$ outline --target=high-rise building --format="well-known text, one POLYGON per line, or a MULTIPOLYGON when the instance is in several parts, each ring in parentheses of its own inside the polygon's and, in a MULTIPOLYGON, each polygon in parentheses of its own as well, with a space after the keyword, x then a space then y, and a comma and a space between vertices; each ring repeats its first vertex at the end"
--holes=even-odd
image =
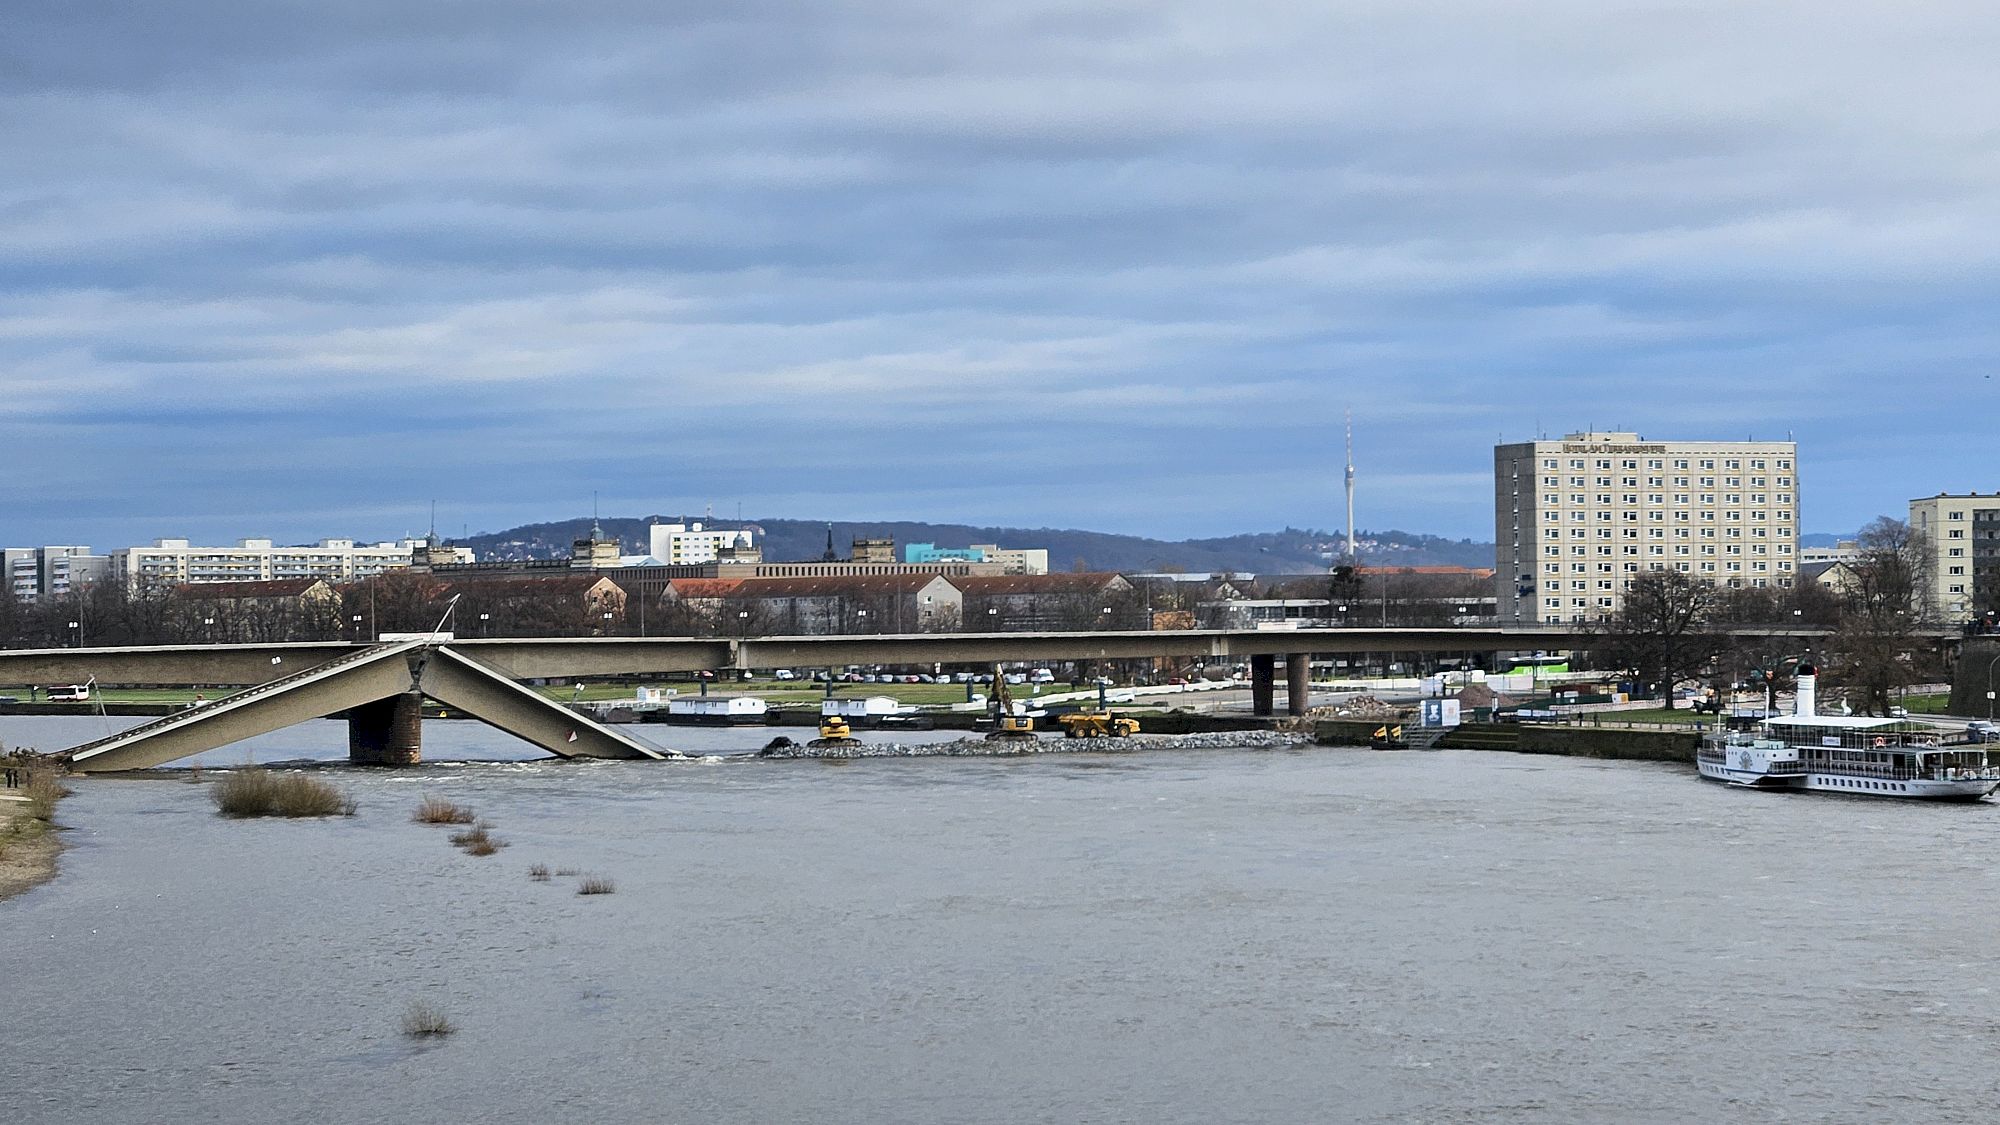
POLYGON ((1561 438, 1495 446, 1496 534, 1496 592, 1500 619, 1509 622, 1570 622, 1602 619, 1619 611, 1627 583, 1646 570, 1674 569, 1725 587, 1792 587, 1797 577, 1799 486, 1795 442, 1649 442, 1629 432, 1580 432, 1561 438))
POLYGON ((1909 526, 1924 536, 1929 560, 1929 608, 1948 621, 1967 621, 1977 613, 2000 605, 2000 492, 1982 496, 1975 492, 1961 495, 1943 493, 1909 502, 1909 526))
POLYGON ((7 548, 0 555, 8 594, 21 603, 62 596, 110 573, 111 558, 93 554, 87 546, 53 545, 27 548, 7 548))

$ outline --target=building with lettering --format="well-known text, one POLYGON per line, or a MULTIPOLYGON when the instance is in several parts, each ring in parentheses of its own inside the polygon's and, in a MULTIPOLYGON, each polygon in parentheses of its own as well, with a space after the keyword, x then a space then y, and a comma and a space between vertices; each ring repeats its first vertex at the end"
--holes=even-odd
POLYGON ((1495 446, 1496 599, 1502 622, 1570 622, 1608 618, 1620 609, 1626 584, 1646 570, 1673 569, 1724 587, 1792 587, 1797 579, 1799 480, 1795 442, 1648 442, 1635 432, 1573 432, 1563 438, 1495 446))
POLYGON ((1046 549, 1004 549, 995 544, 974 544, 964 548, 940 548, 930 543, 910 543, 904 545, 904 561, 910 565, 951 561, 982 562, 995 564, 1001 574, 1048 574, 1048 553, 1046 549))

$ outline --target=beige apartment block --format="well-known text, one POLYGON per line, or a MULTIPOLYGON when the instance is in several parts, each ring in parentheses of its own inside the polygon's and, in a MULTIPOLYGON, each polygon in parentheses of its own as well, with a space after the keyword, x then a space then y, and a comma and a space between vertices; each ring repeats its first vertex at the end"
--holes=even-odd
POLYGON ((1791 588, 1797 579, 1799 483, 1795 442, 1647 441, 1635 432, 1572 432, 1564 438, 1495 446, 1496 534, 1496 593, 1502 622, 1571 622, 1603 619, 1619 612, 1627 583, 1646 570, 1674 569, 1725 587, 1791 588))
POLYGON ((1908 522, 1912 530, 1923 534, 1929 562, 1929 604, 1924 608, 1943 621, 1964 621, 1995 604, 1996 593, 2000 593, 2000 492, 1982 496, 1976 493, 1939 495, 1910 501, 1908 522))

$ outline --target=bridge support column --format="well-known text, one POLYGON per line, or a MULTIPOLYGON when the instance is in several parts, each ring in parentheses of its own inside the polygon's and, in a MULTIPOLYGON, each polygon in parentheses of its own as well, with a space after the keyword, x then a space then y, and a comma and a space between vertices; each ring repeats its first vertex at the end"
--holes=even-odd
POLYGON ((1288 654, 1286 658, 1287 672, 1287 713, 1293 716, 1302 716, 1306 714, 1309 706, 1310 678, 1310 654, 1288 654))
POLYGON ((1270 716, 1274 714, 1275 655, 1250 656, 1250 670, 1253 714, 1259 716, 1270 716))
POLYGON ((350 763, 360 765, 406 766, 418 764, 421 759, 421 736, 422 696, 419 692, 403 692, 348 710, 350 763))

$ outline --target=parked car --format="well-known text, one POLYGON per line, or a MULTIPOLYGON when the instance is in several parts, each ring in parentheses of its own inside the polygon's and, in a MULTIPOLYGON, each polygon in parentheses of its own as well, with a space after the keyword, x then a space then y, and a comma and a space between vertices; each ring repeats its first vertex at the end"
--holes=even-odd
POLYGON ((789 669, 778 669, 773 674, 774 679, 782 681, 792 681, 798 678, 795 672, 789 669))
POLYGON ((1987 742, 2000 741, 2000 729, 1996 729, 1993 723, 1985 721, 1975 721, 1968 724, 1965 733, 1967 740, 1977 742, 1987 742))

